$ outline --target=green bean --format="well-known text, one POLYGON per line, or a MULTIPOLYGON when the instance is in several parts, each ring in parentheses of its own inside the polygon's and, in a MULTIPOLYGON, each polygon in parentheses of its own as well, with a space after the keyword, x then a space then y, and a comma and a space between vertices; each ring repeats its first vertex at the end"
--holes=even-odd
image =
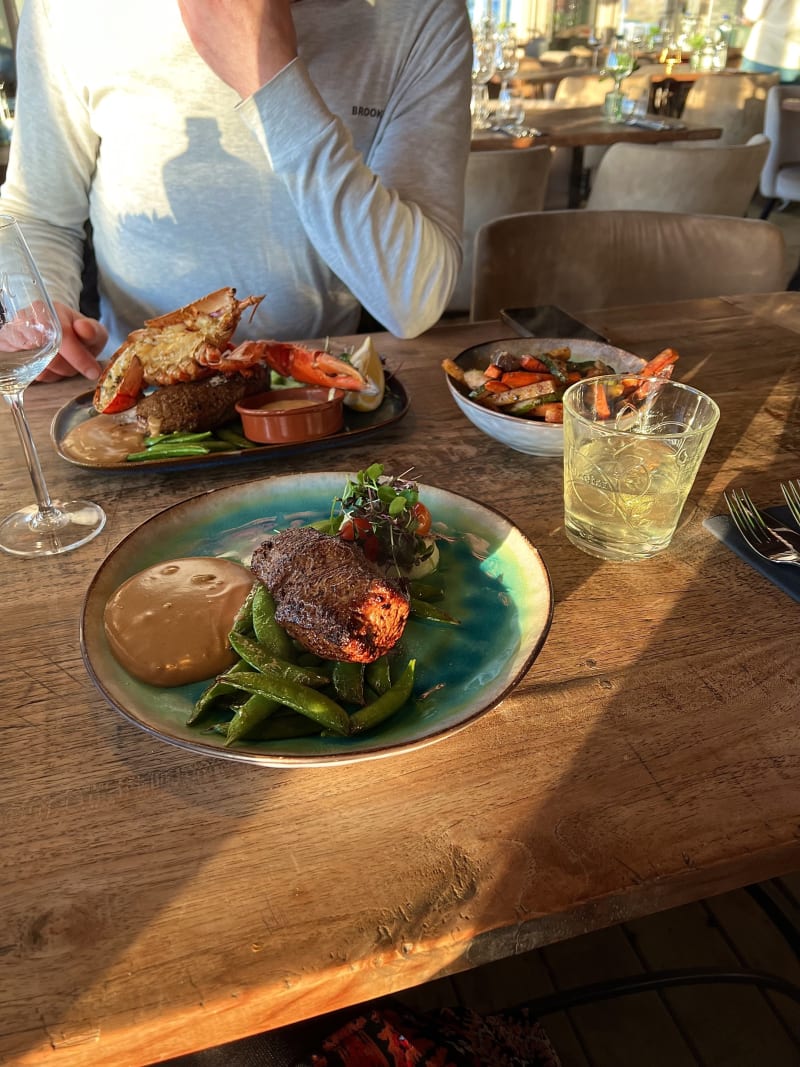
POLYGON ((341 661, 336 661, 333 666, 332 677, 334 689, 338 698, 352 704, 364 705, 364 664, 341 661))
POLYGON ((243 738, 247 738, 255 727, 275 713, 281 706, 280 702, 260 695, 253 695, 238 709, 228 725, 225 744, 227 746, 243 738))
POLYGON ((185 432, 177 432, 166 434, 160 434, 145 438, 144 443, 148 448, 163 443, 167 444, 190 443, 194 443, 207 440, 212 437, 211 431, 185 432))
POLYGON ((391 688, 390 664, 388 657, 384 655, 366 666, 365 671, 365 683, 380 696, 391 688))
POLYGON ((232 427, 220 427, 215 432, 216 437, 229 444, 241 449, 252 449, 260 446, 256 443, 251 441, 232 427))
POLYGON ((361 708, 350 716, 350 734, 357 734, 373 728, 384 722, 407 702, 411 695, 414 681, 416 660, 410 660, 398 681, 375 701, 361 708))
POLYGON ((350 732, 350 719, 345 710, 333 700, 316 690, 273 673, 255 673, 245 672, 231 677, 230 684, 252 694, 257 694, 275 700, 312 719, 325 729, 344 736, 350 732))
POLYGON ((461 625, 460 620, 442 611, 431 604, 413 597, 411 599, 411 612, 415 617, 426 620, 451 625, 457 626, 461 625))
POLYGON ((192 725, 196 723, 203 717, 204 713, 212 707, 220 697, 238 692, 236 688, 228 684, 227 679, 232 674, 248 670, 249 664, 241 659, 227 671, 216 678, 203 692, 195 703, 194 707, 187 721, 187 725, 192 725))
POLYGON ((143 460, 165 458, 176 458, 208 454, 209 449, 206 445, 178 444, 176 445, 157 445, 144 451, 131 453, 126 455, 126 460, 133 462, 143 460))
POLYGON ((208 452, 222 452, 229 453, 231 450, 231 446, 229 442, 214 437, 212 437, 203 443, 208 452))
POLYGON ((275 603, 271 593, 264 584, 259 581, 253 603, 253 628, 257 639, 268 651, 281 658, 288 661, 293 658, 293 647, 290 637, 275 620, 275 603))
POLYGON ((258 587, 260 583, 254 582, 245 600, 237 613, 232 625, 232 631, 241 634, 245 634, 253 630, 253 603, 258 587))
POLYGON ((231 647, 256 670, 275 674, 304 686, 320 688, 330 682, 330 675, 313 669, 294 664, 276 656, 263 646, 242 634, 232 632, 228 635, 231 647))

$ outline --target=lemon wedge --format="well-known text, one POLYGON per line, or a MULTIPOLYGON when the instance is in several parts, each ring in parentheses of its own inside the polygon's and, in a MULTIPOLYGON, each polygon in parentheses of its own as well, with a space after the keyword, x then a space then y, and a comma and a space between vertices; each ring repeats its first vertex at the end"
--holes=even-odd
POLYGON ((365 412, 372 411, 379 407, 384 398, 385 390, 385 378, 382 362, 369 335, 350 357, 350 361, 367 379, 370 387, 359 392, 351 391, 347 392, 344 398, 344 404, 356 411, 365 412))

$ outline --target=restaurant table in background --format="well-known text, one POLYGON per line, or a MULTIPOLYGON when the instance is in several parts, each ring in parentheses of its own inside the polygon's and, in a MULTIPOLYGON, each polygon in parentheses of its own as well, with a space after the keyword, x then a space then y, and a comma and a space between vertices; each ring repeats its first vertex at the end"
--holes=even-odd
MULTIPOLYGON (((723 413, 670 549, 643 564, 608 564, 572 548, 563 534, 562 460, 517 454, 485 436, 464 419, 449 396, 439 362, 469 346, 509 334, 500 322, 440 327, 413 341, 376 335, 376 346, 411 394, 409 415, 362 444, 237 466, 125 473, 79 469, 61 460, 45 441, 54 410, 87 387, 78 380, 28 389, 26 405, 52 493, 96 498, 109 516, 100 538, 66 557, 34 560, 0 557, 3 594, 3 846, 0 1062, 18 1067, 135 1067, 305 1018, 585 932, 789 872, 800 865, 800 693, 797 653, 798 605, 712 537, 701 522, 723 510, 722 491, 745 485, 762 504, 779 502, 778 480, 800 476, 800 293, 601 310, 579 316, 615 343, 648 358, 669 344, 681 353, 675 376, 715 397, 723 413), (392 758, 317 769, 272 769, 198 755, 168 744, 124 720, 95 690, 80 658, 79 621, 86 588, 107 553, 146 518, 197 493, 279 474, 361 469, 375 460, 507 514, 539 549, 553 579, 555 606, 551 632, 530 672, 502 704, 453 737, 392 758)), ((0 514, 28 500, 31 490, 9 417, 2 417, 0 514)))
POLYGON ((583 149, 591 145, 609 145, 620 142, 649 144, 682 141, 715 140, 723 134, 720 127, 691 124, 669 119, 658 120, 658 128, 634 125, 625 122, 613 123, 604 118, 602 108, 596 106, 579 108, 535 107, 526 109, 525 124, 541 131, 541 135, 520 137, 490 130, 477 132, 472 138, 471 147, 473 151, 514 148, 522 149, 542 145, 572 148, 569 197, 569 207, 580 207, 583 178, 583 149))

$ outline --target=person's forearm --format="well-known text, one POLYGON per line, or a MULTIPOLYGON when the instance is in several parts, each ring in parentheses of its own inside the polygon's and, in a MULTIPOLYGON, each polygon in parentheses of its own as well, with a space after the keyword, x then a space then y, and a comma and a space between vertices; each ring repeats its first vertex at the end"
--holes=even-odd
POLYGON ((263 144, 275 171, 285 183, 309 237, 323 259, 369 312, 394 334, 413 337, 437 321, 448 302, 461 264, 460 238, 463 210, 463 179, 469 147, 468 83, 463 58, 457 54, 449 58, 452 68, 441 73, 451 84, 431 87, 430 95, 437 100, 421 123, 406 100, 401 115, 376 136, 377 146, 366 163, 355 149, 346 126, 329 112, 299 59, 239 109, 263 144))

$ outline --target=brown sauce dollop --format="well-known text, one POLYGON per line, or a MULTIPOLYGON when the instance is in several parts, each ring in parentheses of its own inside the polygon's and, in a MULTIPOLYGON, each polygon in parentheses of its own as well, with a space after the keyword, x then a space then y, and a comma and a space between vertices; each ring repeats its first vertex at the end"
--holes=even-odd
POLYGON ((237 659, 227 640, 232 624, 254 581, 252 573, 245 567, 230 560, 210 557, 191 557, 157 564, 134 575, 121 585, 108 601, 104 614, 105 631, 112 653, 122 666, 137 679, 156 686, 171 687, 208 679, 230 667, 237 659))
POLYGON ((146 433, 134 422, 121 422, 115 416, 99 415, 90 418, 76 425, 66 434, 61 443, 62 449, 77 461, 101 466, 124 462, 128 454, 142 450, 146 433))

